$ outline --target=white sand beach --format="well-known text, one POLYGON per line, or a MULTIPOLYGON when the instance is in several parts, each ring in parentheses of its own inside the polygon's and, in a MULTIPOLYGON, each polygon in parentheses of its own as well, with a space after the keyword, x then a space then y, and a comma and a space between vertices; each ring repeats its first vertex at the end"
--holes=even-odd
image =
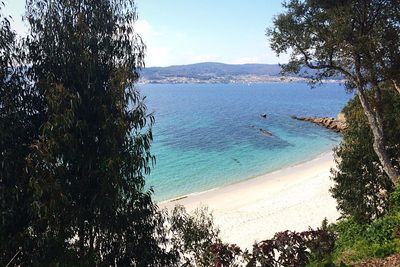
POLYGON ((336 208, 336 203, 328 191, 332 184, 330 177, 330 168, 334 167, 333 154, 329 152, 309 161, 271 173, 241 182, 212 190, 186 196, 177 200, 162 202, 158 205, 162 208, 171 208, 178 204, 184 205, 189 212, 202 205, 207 206, 213 213, 216 225, 220 228, 223 241, 237 244, 244 248, 250 248, 254 242, 272 237, 276 231, 293 230, 298 231, 307 230, 309 226, 315 228, 321 225, 322 220, 326 217, 329 222, 333 222, 340 216, 336 208))

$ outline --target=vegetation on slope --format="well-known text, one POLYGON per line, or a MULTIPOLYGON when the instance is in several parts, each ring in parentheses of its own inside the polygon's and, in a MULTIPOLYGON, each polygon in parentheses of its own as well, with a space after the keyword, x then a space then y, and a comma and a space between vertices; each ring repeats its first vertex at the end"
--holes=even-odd
POLYGON ((304 66, 318 71, 312 74, 315 81, 340 74, 347 78, 347 89, 356 90, 358 99, 352 100, 345 109, 349 127, 336 153, 338 168, 333 173, 334 186, 332 192, 344 217, 338 223, 300 233, 285 231, 254 245, 252 250, 244 250, 233 244, 225 244, 218 236, 218 230, 205 210, 191 215, 179 206, 170 214, 159 210, 151 198, 151 192, 144 191, 145 175, 149 173, 154 158, 150 152, 152 117, 148 114, 142 98, 135 89, 139 70, 143 64, 144 45, 132 28, 136 15, 134 0, 63 1, 27 0, 27 20, 30 25, 30 36, 20 42, 11 28, 7 17, 0 12, 0 101, 0 265, 14 266, 284 266, 338 266, 369 261, 374 257, 384 257, 400 252, 400 191, 398 187, 400 148, 399 46, 400 34, 400 5, 394 0, 342 1, 291 0, 286 4, 287 12, 277 17, 274 28, 270 32, 274 49, 280 53, 292 48, 293 56, 286 69, 297 72, 304 66))

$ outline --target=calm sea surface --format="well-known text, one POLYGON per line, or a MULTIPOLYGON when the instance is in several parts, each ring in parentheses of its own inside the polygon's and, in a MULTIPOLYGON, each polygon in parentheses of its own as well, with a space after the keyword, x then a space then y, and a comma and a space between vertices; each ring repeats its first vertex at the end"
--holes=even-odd
POLYGON ((341 141, 339 135, 316 125, 291 119, 289 115, 310 116, 329 116, 336 117, 351 96, 339 84, 328 84, 312 89, 305 83, 271 83, 246 85, 241 84, 161 85, 140 85, 139 88, 146 97, 149 110, 154 112, 156 122, 153 130, 154 136, 152 151, 156 157, 157 163, 150 176, 146 178, 147 187, 153 187, 155 192, 154 197, 158 201, 218 187, 247 179, 305 161, 330 150, 341 141), (269 131, 274 135, 269 138, 260 132, 259 128, 269 131), (265 119, 260 117, 261 112, 269 116, 265 119))

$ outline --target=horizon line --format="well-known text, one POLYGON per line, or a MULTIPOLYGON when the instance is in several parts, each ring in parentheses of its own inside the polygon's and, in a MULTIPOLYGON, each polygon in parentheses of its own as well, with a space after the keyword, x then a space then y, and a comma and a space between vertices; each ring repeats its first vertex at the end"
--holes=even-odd
POLYGON ((163 68, 181 66, 195 65, 204 64, 212 64, 231 65, 238 65, 236 66, 243 65, 277 65, 279 66, 283 64, 288 64, 286 63, 250 63, 252 62, 246 63, 228 63, 213 61, 205 61, 203 62, 199 62, 183 64, 175 64, 164 66, 156 66, 158 65, 151 66, 147 66, 143 67, 143 69, 150 68, 163 68))

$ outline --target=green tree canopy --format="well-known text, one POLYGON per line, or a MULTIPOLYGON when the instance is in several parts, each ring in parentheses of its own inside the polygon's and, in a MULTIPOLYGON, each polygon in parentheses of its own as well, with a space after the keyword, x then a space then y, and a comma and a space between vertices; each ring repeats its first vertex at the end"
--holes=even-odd
POLYGON ((30 25, 30 31, 28 39, 29 58, 32 65, 33 81, 46 102, 46 119, 42 126, 39 140, 33 144, 33 151, 29 157, 30 186, 33 194, 32 206, 34 215, 31 231, 33 239, 32 249, 25 258, 27 265, 73 265, 164 266, 172 261, 172 256, 165 251, 162 230, 163 221, 151 199, 151 192, 144 191, 144 175, 149 173, 154 158, 150 153, 152 116, 148 114, 144 102, 134 85, 138 78, 138 70, 143 66, 144 46, 140 38, 132 29, 136 19, 134 0, 28 0, 26 17, 30 25))
MULTIPOLYGON (((343 133, 343 139, 341 143, 335 150, 337 167, 332 170, 332 178, 335 184, 331 190, 333 196, 337 201, 339 210, 346 216, 352 216, 354 220, 360 223, 367 223, 387 213, 389 206, 389 192, 393 191, 393 186, 389 178, 384 171, 371 145, 373 137, 362 107, 358 98, 354 98, 347 105, 344 110, 348 126, 347 130, 343 133)), ((400 148, 398 143, 400 139, 400 96, 391 90, 384 90, 382 96, 384 104, 382 108, 384 120, 387 124, 387 141, 390 148, 388 151, 392 158, 400 157, 400 148)))
POLYGON ((400 26, 399 22, 400 12, 400 2, 396 0, 358 0, 354 1, 344 0, 337 1, 329 0, 290 0, 284 4, 286 11, 275 18, 273 28, 268 30, 268 34, 271 38, 271 47, 278 53, 291 52, 290 62, 285 67, 285 71, 300 72, 306 67, 315 71, 308 74, 316 82, 339 75, 345 78, 347 89, 356 90, 373 135, 373 147, 383 168, 394 184, 398 184, 399 171, 388 154, 385 132, 387 131, 382 115, 382 85, 386 84, 389 88, 396 89, 399 78, 400 48, 400 26))
POLYGON ((31 224, 32 214, 30 210, 32 200, 29 188, 29 176, 27 170, 26 158, 32 151, 30 145, 39 138, 39 128, 43 120, 43 100, 35 87, 28 82, 29 71, 26 66, 24 46, 10 27, 11 18, 2 14, 4 4, 0 1, 0 219, 0 265, 5 266, 12 259, 21 256, 25 248, 29 246, 29 236, 27 229, 31 224))

